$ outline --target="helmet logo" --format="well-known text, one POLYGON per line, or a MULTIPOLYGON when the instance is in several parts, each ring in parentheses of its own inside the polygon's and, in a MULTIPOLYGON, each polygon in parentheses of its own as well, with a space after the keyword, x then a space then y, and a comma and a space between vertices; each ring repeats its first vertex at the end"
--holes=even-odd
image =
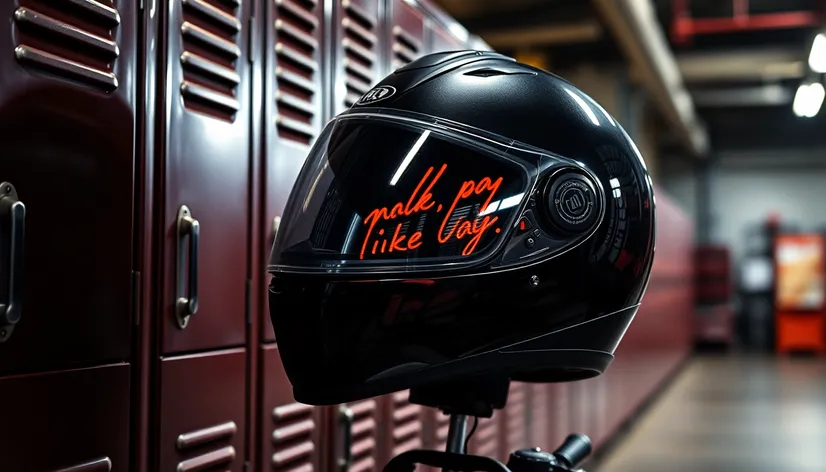
POLYGON ((396 89, 391 86, 379 86, 374 88, 369 91, 356 102, 356 105, 363 105, 372 103, 377 102, 383 100, 392 96, 396 93, 396 89))

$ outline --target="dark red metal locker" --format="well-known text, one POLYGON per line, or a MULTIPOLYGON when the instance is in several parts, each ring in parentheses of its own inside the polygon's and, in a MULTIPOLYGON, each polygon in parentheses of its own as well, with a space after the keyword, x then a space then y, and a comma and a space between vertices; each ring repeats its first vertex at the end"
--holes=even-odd
POLYGON ((382 468, 392 457, 412 449, 421 449, 424 445, 424 429, 426 410, 423 406, 409 403, 409 391, 400 391, 387 396, 384 401, 385 407, 385 413, 383 419, 389 427, 388 433, 383 436, 383 448, 384 454, 380 456, 380 464, 382 468))
POLYGON ((0 182, 7 182, 0 190, 0 245, 0 287, 0 304, 5 305, 0 319, 0 371, 29 371, 125 360, 130 356, 133 270, 133 196, 135 112, 136 10, 134 2, 124 0, 95 2, 55 2, 44 0, 3 1, 0 7, 0 139, 0 182), (13 259, 8 251, 12 244, 26 249, 13 259), (20 305, 20 311, 6 317, 5 306, 20 305), (7 291, 9 274, 15 273, 15 291, 7 291), (6 205, 15 199, 24 204, 13 207, 6 205))
POLYGON ((384 68, 380 51, 382 39, 379 35, 382 28, 380 9, 382 2, 378 0, 334 0, 333 23, 332 67, 333 77, 331 94, 333 115, 339 114, 351 106, 379 80, 384 68))
POLYGON ((570 410, 572 406, 570 400, 569 391, 571 386, 567 383, 549 384, 551 404, 550 413, 548 419, 550 426, 549 450, 561 444, 565 437, 573 431, 570 419, 570 410))
MULTIPOLYGON (((325 67, 324 2, 312 0, 269 0, 265 2, 264 75, 264 132, 262 178, 264 220, 262 227, 264 237, 258 257, 266 261, 276 233, 280 217, 296 178, 309 152, 311 145, 319 135, 325 119, 325 94, 329 87, 325 87, 324 73, 325 67)), ((262 336, 265 341, 276 340, 265 309, 262 336)), ((269 275, 259 275, 265 278, 264 287, 269 283, 269 275)), ((267 307, 266 296, 262 306, 267 307)))
POLYGON ((530 407, 528 401, 528 385, 520 382, 511 382, 508 395, 508 401, 506 407, 500 415, 503 431, 500 458, 506 459, 509 454, 516 450, 528 447, 528 440, 529 436, 528 427, 528 416, 530 407))
POLYGON ((603 425, 605 438, 608 440, 617 432, 623 421, 623 410, 628 403, 626 388, 624 380, 627 373, 621 360, 615 359, 607 372, 602 375, 605 377, 603 394, 604 398, 604 414, 603 425))
POLYGON ((529 432, 528 441, 521 447, 538 447, 544 450, 548 450, 551 446, 550 435, 552 424, 555 419, 551 414, 551 396, 550 391, 551 385, 541 383, 529 384, 529 408, 527 412, 527 417, 529 432))
POLYGON ((610 418, 609 418, 607 389, 607 385, 610 378, 607 373, 588 381, 587 389, 589 390, 589 401, 591 409, 590 436, 594 447, 597 448, 601 446, 607 438, 610 418))
POLYGON ((417 7, 404 0, 389 0, 387 4, 388 12, 388 26, 390 34, 387 46, 388 55, 387 64, 388 69, 386 73, 393 71, 411 62, 426 53, 424 48, 425 32, 425 17, 423 12, 417 7))
MULTIPOLYGON (((449 429, 450 417, 439 410, 434 408, 424 407, 424 429, 422 435, 424 449, 444 451, 446 449, 446 445, 449 429)), ((439 472, 440 469, 427 466, 421 466, 416 472, 439 472)), ((472 427, 473 419, 468 420, 468 431, 472 427)))
POLYGON ((334 462, 330 470, 340 470, 350 472, 379 472, 383 466, 380 462, 381 457, 385 455, 381 448, 379 441, 386 432, 388 424, 381 419, 381 404, 388 397, 378 397, 348 404, 339 405, 336 415, 334 442, 334 462))
POLYGON ((244 463, 246 416, 246 350, 240 348, 228 350, 163 359, 160 364, 160 398, 158 412, 158 443, 159 465, 153 470, 166 471, 213 470, 219 468, 223 471, 242 472, 244 463))
POLYGON ((79 472, 128 472, 131 465, 129 458, 130 434, 129 428, 130 368, 126 363, 100 367, 32 375, 12 376, 0 380, 0 403, 7 406, 3 411, 0 430, 0 454, 3 471, 49 472, 68 469, 79 472))
POLYGON ((569 419, 570 433, 584 434, 590 436, 593 432, 592 425, 593 410, 589 393, 589 386, 587 380, 583 380, 569 383, 568 397, 569 419))
MULTIPOLYGON (((426 449, 445 450, 449 430, 450 416, 435 408, 426 408, 426 414, 427 418, 424 437, 426 449)), ((468 431, 472 426, 472 418, 468 424, 468 431)))
MULTIPOLYGON (((427 49, 429 53, 460 50, 468 48, 462 39, 458 38, 447 29, 434 20, 428 20, 428 45, 427 49)), ((465 31, 461 24, 455 23, 455 29, 465 31)))
MULTIPOLYGON (((504 414, 502 410, 496 410, 491 418, 479 418, 478 422, 478 426, 470 441, 468 449, 471 454, 486 456, 496 458, 502 457, 500 439, 501 431, 501 416, 504 414)), ((468 431, 473 427, 473 419, 470 419, 468 426, 468 431)))
POLYGON ((269 345, 262 348, 261 365, 263 369, 261 423, 263 427, 259 438, 261 442, 260 453, 256 470, 282 472, 306 470, 311 471, 330 470, 322 462, 331 452, 328 448, 328 441, 321 441, 325 438, 324 423, 324 409, 298 403, 293 398, 291 388, 275 345, 269 345))
POLYGON ((241 345, 245 342, 247 299, 247 241, 249 228, 250 110, 249 20, 252 0, 229 2, 218 0, 174 0, 169 2, 166 14, 166 68, 160 70, 161 84, 165 84, 165 136, 158 142, 164 183, 163 246, 162 347, 164 354, 241 345))

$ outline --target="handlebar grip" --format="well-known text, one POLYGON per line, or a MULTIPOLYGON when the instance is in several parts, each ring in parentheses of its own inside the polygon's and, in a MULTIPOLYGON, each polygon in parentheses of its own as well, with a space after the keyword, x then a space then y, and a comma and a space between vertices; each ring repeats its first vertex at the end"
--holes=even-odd
POLYGON ((592 451, 592 445, 588 436, 579 434, 571 434, 566 439, 563 444, 552 453, 559 461, 564 463, 567 467, 572 468, 584 460, 592 451))

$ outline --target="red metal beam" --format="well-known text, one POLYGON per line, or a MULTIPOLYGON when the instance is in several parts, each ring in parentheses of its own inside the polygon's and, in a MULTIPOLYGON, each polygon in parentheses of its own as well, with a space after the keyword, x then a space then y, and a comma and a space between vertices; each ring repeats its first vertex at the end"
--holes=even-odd
POLYGON ((733 0, 733 10, 735 19, 739 19, 740 20, 748 17, 749 13, 749 0, 733 0))
POLYGON ((671 35, 674 42, 678 44, 685 44, 689 43, 691 39, 690 34, 682 30, 681 26, 685 20, 691 20, 691 15, 688 3, 688 0, 672 0, 672 20, 671 35))
POLYGON ((695 35, 771 29, 792 28, 813 27, 821 24, 820 16, 812 12, 807 11, 803 12, 790 12, 742 16, 725 18, 706 18, 702 19, 682 18, 677 19, 675 27, 681 33, 689 36, 695 35))
POLYGON ((697 19, 692 18, 688 0, 673 0, 672 40, 677 43, 682 44, 690 43, 692 37, 698 35, 787 28, 795 28, 814 27, 822 25, 823 18, 820 12, 806 11, 787 12, 753 15, 749 15, 749 0, 732 0, 733 17, 697 19))

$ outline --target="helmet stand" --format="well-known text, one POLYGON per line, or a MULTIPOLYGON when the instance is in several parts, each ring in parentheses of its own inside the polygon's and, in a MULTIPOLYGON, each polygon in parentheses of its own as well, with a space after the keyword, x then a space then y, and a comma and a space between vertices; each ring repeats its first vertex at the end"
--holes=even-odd
POLYGON ((439 409, 450 416, 449 429, 445 451, 425 450, 418 449, 407 451, 391 459, 385 467, 383 472, 414 472, 417 465, 425 465, 452 472, 571 472, 591 451, 590 439, 582 435, 570 435, 562 446, 552 453, 544 452, 538 448, 518 450, 511 454, 507 466, 496 459, 468 454, 467 445, 470 438, 466 433, 468 416, 490 418, 495 410, 505 408, 510 382, 508 378, 484 378, 452 382, 410 390, 410 403, 439 409))

